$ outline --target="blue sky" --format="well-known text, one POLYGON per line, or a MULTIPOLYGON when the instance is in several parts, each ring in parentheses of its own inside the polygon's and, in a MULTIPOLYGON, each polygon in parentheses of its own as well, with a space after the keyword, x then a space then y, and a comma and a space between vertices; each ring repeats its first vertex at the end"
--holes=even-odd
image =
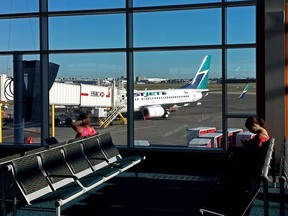
MULTIPOLYGON (((204 10, 163 12, 134 14, 134 47, 165 46, 175 46, 221 44, 221 9, 206 9, 204 10)), ((124 48, 126 44, 125 35, 125 16, 121 14, 112 15, 65 17, 54 17, 49 20, 50 49, 62 49, 117 48, 124 48)), ((195 73, 206 53, 212 55, 211 70, 211 77, 221 77, 221 50, 205 50, 200 51, 139 52, 135 54, 135 76, 174 78, 191 78, 191 72, 195 73)), ((97 78, 125 76, 125 54, 121 53, 111 54, 51 55, 50 60, 60 65, 58 76, 67 77, 88 77, 97 78)), ((39 23, 37 18, 26 19, 0 20, 0 27, 1 31, 0 46, 0 51, 29 50, 39 50, 39 23)), ((255 43, 255 7, 243 7, 241 8, 228 8, 227 13, 227 43, 231 44, 240 43, 255 43)), ((228 51, 228 77, 255 76, 255 49, 234 49, 228 51)), ((101 0, 96 1, 86 0, 49 0, 49 9, 54 10, 64 10, 123 7, 125 0, 101 0)), ((38 11, 38 0, 6 0, 0 2, 0 13, 10 13, 33 12, 38 11)), ((0 73, 11 72, 13 65, 11 56, 0 56, 0 73)), ((153 6, 163 2, 167 5, 176 2, 172 0, 168 1, 135 0, 134 6, 153 6)), ((180 4, 189 3, 199 3, 208 2, 203 0, 194 1, 176 1, 180 4)), ((23 57, 25 60, 40 59, 37 55, 23 57)))

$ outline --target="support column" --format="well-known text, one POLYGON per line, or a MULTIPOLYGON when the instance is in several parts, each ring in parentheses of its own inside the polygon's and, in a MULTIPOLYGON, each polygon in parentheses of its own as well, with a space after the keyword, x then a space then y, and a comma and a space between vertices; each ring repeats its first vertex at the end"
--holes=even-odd
POLYGON ((277 164, 280 159, 280 148, 277 148, 282 144, 285 135, 286 127, 287 122, 285 122, 286 115, 285 111, 285 83, 284 79, 285 75, 285 54, 284 50, 285 44, 285 39, 284 35, 285 31, 284 20, 285 14, 284 7, 285 3, 284 0, 265 0, 265 31, 264 29, 265 37, 265 59, 262 60, 265 62, 265 75, 263 71, 263 75, 265 76, 265 113, 267 124, 269 128, 271 136, 275 137, 277 145, 276 148, 276 158, 277 164))
POLYGON ((41 49, 40 58, 40 84, 41 82, 40 89, 41 101, 40 105, 41 117, 41 144, 44 145, 44 140, 50 136, 49 110, 49 81, 48 83, 49 77, 49 59, 48 48, 49 50, 48 41, 48 0, 43 0, 39 1, 40 5, 38 6, 40 6, 39 10, 41 15, 40 18, 40 51, 41 49))
POLYGON ((133 15, 131 11, 133 7, 133 0, 126 0, 126 10, 127 8, 126 17, 126 27, 127 25, 126 32, 126 53, 127 75, 127 113, 128 121, 127 128, 128 148, 132 147, 134 144, 134 118, 133 114, 134 112, 134 58, 134 53, 132 49, 133 47, 133 15))
POLYGON ((14 91, 13 89, 14 95, 14 143, 17 144, 23 144, 24 142, 24 128, 25 124, 24 109, 25 106, 24 101, 24 85, 23 64, 23 57, 20 53, 15 53, 13 56, 13 66, 14 70, 13 74, 14 80, 13 79, 14 86, 13 84, 14 91))
MULTIPOLYGON (((288 26, 287 28, 288 22, 288 3, 286 0, 285 5, 285 72, 284 76, 285 86, 285 111, 286 111, 288 110, 288 26)), ((288 116, 287 112, 286 112, 285 113, 285 137, 287 137, 288 135, 288 116)))

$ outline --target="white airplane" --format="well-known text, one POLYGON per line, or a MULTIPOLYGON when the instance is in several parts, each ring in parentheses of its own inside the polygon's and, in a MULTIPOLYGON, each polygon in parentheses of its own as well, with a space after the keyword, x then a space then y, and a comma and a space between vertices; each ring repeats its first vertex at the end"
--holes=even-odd
POLYGON ((249 82, 245 87, 244 89, 237 99, 241 99, 244 98, 247 92, 249 87, 249 82))
MULTIPOLYGON (((179 107, 183 106, 187 106, 191 103, 196 102, 200 100, 203 96, 207 96, 209 89, 207 89, 208 78, 210 67, 211 56, 207 54, 204 58, 201 65, 192 81, 178 89, 149 90, 134 91, 134 112, 141 112, 144 119, 159 117, 168 118, 171 111, 176 111, 179 107)), ((124 112, 128 109, 124 108, 121 112, 124 112)), ((200 105, 199 101, 197 105, 200 105)))

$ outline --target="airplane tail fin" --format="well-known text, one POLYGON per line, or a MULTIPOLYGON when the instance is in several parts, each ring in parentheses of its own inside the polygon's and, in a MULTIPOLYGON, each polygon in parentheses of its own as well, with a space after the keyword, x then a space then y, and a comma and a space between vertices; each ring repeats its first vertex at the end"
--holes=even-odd
POLYGON ((207 89, 208 79, 209 72, 210 68, 211 57, 210 55, 206 55, 203 60, 201 65, 198 70, 194 78, 193 77, 193 81, 181 87, 181 89, 207 89))
POLYGON ((249 82, 245 87, 244 89, 237 99, 241 99, 244 98, 247 92, 249 87, 249 82))

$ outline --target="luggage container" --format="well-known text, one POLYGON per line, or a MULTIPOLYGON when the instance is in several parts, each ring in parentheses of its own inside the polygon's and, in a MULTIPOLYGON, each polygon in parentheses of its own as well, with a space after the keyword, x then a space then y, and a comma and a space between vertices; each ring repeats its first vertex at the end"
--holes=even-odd
POLYGON ((211 140, 210 138, 206 139, 198 138, 194 138, 188 143, 188 147, 207 148, 211 148, 211 140))
POLYGON ((196 138, 202 135, 209 133, 213 133, 217 130, 216 129, 215 127, 198 127, 194 128, 188 128, 187 131, 187 143, 189 144, 190 141, 194 138, 196 138))
MULTIPOLYGON (((241 132, 243 132, 243 129, 237 128, 228 128, 227 131, 228 135, 227 133, 228 139, 228 145, 229 147, 233 147, 236 146, 236 135, 241 132)), ((223 130, 216 130, 217 133, 223 133, 223 130)))
POLYGON ((207 133, 203 135, 199 136, 199 138, 201 138, 205 139, 210 138, 211 140, 211 148, 220 148, 222 145, 222 141, 223 135, 222 133, 218 133, 214 132, 216 133, 207 133))
POLYGON ((254 137, 256 134, 253 133, 249 131, 242 131, 244 132, 237 133, 236 136, 236 147, 241 147, 243 146, 242 141, 243 140, 247 140, 247 141, 254 137))
POLYGON ((134 145, 137 146, 150 146, 150 144, 148 140, 134 140, 134 145))

